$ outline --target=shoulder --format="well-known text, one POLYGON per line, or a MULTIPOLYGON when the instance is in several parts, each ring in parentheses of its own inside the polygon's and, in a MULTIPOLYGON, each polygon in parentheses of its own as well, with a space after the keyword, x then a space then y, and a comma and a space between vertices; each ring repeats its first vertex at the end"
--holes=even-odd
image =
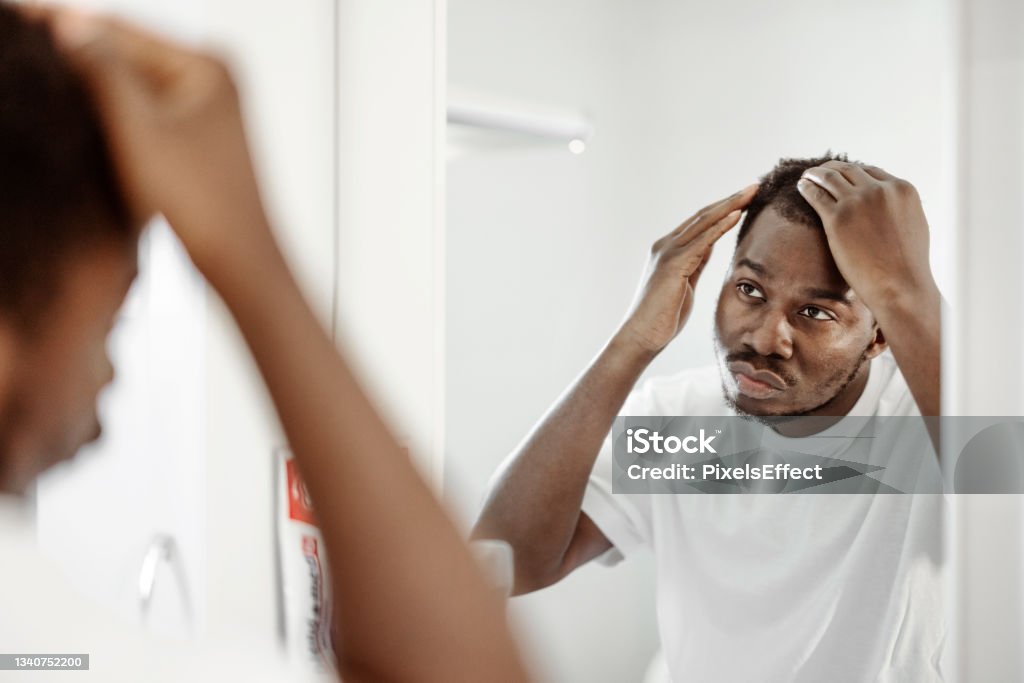
POLYGON ((641 381, 634 390, 620 412, 624 414, 643 415, 719 415, 731 414, 723 398, 720 373, 716 365, 698 368, 693 368, 669 375, 654 377, 641 381))
POLYGON ((872 413, 879 416, 911 416, 920 414, 918 407, 891 351, 887 350, 871 361, 871 377, 869 381, 877 387, 877 391, 874 409, 872 413))

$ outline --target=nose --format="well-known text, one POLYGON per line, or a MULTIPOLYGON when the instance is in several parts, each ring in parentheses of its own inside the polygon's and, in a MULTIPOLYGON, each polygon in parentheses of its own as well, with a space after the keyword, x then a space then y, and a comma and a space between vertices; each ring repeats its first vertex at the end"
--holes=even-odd
POLYGON ((747 332, 745 341, 749 347, 762 356, 773 356, 785 359, 791 358, 793 354, 793 347, 792 328, 786 315, 781 311, 766 311, 747 332))

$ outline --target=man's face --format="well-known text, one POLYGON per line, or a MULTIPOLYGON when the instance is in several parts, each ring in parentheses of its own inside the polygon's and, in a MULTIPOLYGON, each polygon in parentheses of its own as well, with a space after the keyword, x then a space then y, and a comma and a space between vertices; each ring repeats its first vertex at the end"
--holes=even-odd
POLYGON ((858 300, 835 266, 823 231, 786 220, 769 206, 757 217, 737 249, 719 297, 716 313, 715 344, 726 400, 740 413, 759 416, 822 415, 845 415, 861 393, 867 376, 867 361, 884 351, 885 343, 869 310, 858 300))
POLYGON ((113 378, 113 369, 107 353, 106 342, 122 303, 137 271, 136 244, 124 242, 91 246, 67 258, 58 292, 35 330, 29 333, 4 325, 0 376, 0 490, 22 492, 40 472, 74 455, 82 445, 98 438, 100 430, 96 406, 98 394, 113 378))

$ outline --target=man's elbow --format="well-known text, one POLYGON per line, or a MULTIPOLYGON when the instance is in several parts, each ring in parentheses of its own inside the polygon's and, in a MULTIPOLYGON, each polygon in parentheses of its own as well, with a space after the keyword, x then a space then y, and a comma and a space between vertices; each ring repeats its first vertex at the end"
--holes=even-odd
POLYGON ((500 541, 508 545, 511 550, 511 563, 512 571, 510 595, 515 596, 530 593, 552 585, 564 576, 565 556, 553 556, 517 539, 511 534, 504 533, 481 518, 472 529, 469 540, 475 544, 481 544, 487 541, 500 541))
POLYGON ((523 566, 519 563, 515 563, 514 578, 510 595, 514 597, 531 593, 548 587, 560 581, 567 573, 562 562, 558 562, 541 565, 523 566))

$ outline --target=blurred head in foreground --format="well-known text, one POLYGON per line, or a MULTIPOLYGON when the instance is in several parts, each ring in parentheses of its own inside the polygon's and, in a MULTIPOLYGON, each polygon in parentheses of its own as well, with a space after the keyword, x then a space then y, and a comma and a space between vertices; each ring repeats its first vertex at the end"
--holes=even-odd
POLYGON ((0 2, 0 491, 21 492, 46 468, 73 455, 81 446, 100 435, 95 403, 100 390, 114 378, 105 343, 136 270, 137 231, 118 190, 98 117, 82 83, 56 47, 45 25, 28 19, 7 3, 0 2))
POLYGON ((726 401, 741 414, 760 416, 844 415, 851 409, 866 384, 870 360, 886 350, 886 341, 870 310, 861 302, 840 273, 832 257, 820 217, 795 187, 803 171, 831 160, 847 161, 846 157, 827 154, 820 158, 782 159, 763 179, 740 228, 731 266, 719 296, 715 322, 715 344, 726 401))

